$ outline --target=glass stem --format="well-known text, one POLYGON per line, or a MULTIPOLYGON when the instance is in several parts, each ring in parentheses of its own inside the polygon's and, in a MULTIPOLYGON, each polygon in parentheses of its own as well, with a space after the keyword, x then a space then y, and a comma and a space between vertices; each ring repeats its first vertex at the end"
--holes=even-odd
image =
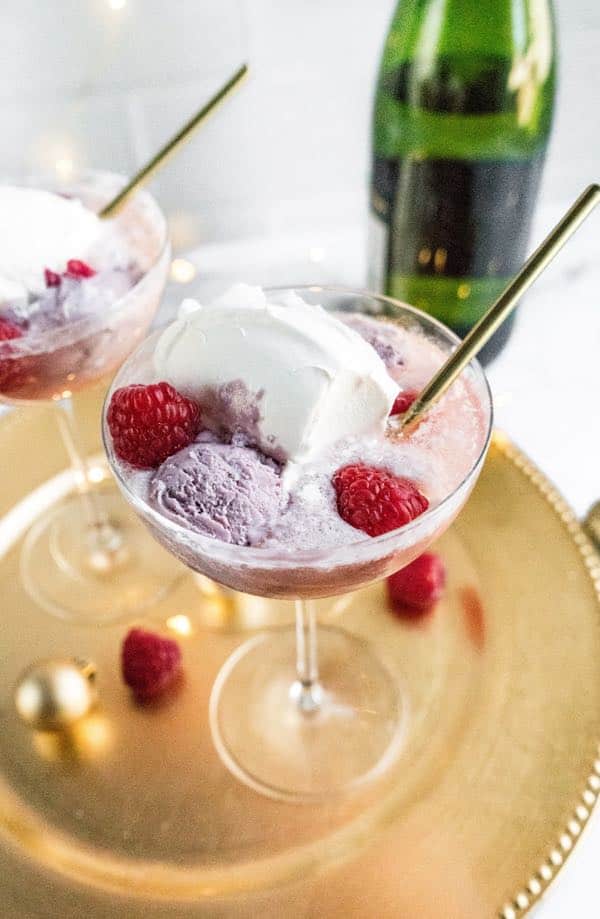
POLYGON ((81 437, 71 398, 65 398, 55 403, 59 428, 70 462, 88 528, 88 547, 91 567, 95 568, 104 572, 114 566, 118 556, 122 556, 124 539, 121 530, 108 517, 98 496, 90 486, 87 462, 81 446, 81 437))
POLYGON ((319 682, 316 611, 315 601, 298 599, 295 603, 296 619, 296 678, 291 690, 293 698, 302 712, 309 714, 314 712, 320 707, 322 699, 322 688, 319 682))

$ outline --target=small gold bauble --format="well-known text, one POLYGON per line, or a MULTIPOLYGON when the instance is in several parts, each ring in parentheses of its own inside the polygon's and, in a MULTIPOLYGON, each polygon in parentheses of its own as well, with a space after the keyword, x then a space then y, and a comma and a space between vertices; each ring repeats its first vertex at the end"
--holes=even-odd
POLYGON ((15 689, 14 700, 16 709, 21 719, 29 726, 39 730, 57 730, 68 728, 89 712, 96 701, 97 695, 94 683, 96 670, 92 663, 76 659, 63 659, 57 658, 39 661, 29 666, 22 674, 15 689))

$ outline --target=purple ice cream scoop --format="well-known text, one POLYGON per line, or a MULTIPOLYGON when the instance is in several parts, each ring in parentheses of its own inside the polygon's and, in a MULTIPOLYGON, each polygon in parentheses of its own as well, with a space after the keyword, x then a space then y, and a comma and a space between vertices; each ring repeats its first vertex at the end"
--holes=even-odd
POLYGON ((341 317, 344 323, 358 333, 364 340, 368 342, 385 364, 388 370, 403 366, 405 362, 399 348, 399 343, 393 343, 389 340, 390 330, 389 325, 379 329, 371 318, 356 314, 348 314, 341 317))
POLYGON ((198 441, 166 460, 155 473, 150 485, 150 501, 157 509, 177 522, 205 535, 238 545, 252 545, 260 542, 279 513, 281 502, 281 469, 277 463, 237 439, 228 444, 220 442, 210 434, 204 434, 198 441))

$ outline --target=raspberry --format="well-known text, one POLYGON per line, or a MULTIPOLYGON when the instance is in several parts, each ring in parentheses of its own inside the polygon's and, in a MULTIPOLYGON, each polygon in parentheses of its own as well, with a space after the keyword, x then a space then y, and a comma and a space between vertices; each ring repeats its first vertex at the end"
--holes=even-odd
POLYGON ((83 261, 76 259, 71 259, 67 261, 67 269, 64 276, 74 279, 83 279, 93 277, 96 273, 96 271, 83 261))
POLYGON ((340 515, 346 522, 372 536, 377 536, 402 526, 414 519, 426 510, 430 503, 411 480, 396 476, 387 470, 359 464, 351 464, 336 470, 332 480, 337 499, 337 508, 340 515))
POLYGON ((116 454, 122 460, 139 468, 150 468, 158 466, 167 458, 190 444, 195 438, 200 429, 200 409, 196 403, 183 396, 168 383, 160 382, 148 385, 132 385, 116 390, 112 396, 107 415, 108 424, 116 454))
POLYGON ((57 273, 46 267, 44 270, 45 283, 48 288, 52 287, 56 287, 60 286, 61 282, 61 276, 57 273))
POLYGON ((440 556, 434 553, 424 553, 407 566, 389 577, 387 581, 388 596, 392 609, 398 613, 411 616, 430 610, 442 595, 446 581, 446 569, 440 556))
POLYGON ((22 329, 10 319, 4 317, 0 317, 0 342, 22 337, 23 333, 22 329))
MULTIPOLYGON (((0 388, 4 389, 8 386, 14 385, 19 375, 19 358, 12 358, 8 356, 0 358, 0 388)), ((23 331, 18 325, 8 318, 0 317, 0 343, 8 341, 22 337, 23 331)), ((6 348, 1 350, 10 352, 10 345, 6 348)))
POLYGON ((391 416, 402 414, 408 410, 417 397, 418 393, 412 390, 407 390, 399 393, 396 398, 390 413, 391 416))
POLYGON ((122 645, 121 663, 123 680, 133 691, 138 700, 147 701, 156 698, 172 685, 181 672, 181 650, 175 641, 142 629, 134 628, 129 631, 122 645))

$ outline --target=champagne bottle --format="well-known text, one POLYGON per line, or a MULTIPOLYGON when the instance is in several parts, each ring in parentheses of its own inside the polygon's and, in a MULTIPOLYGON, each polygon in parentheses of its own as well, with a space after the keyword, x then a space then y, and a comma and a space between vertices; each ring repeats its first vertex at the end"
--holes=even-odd
MULTIPOLYGON (((555 34, 551 0, 399 0, 384 46, 374 106, 370 247, 370 286, 425 310, 464 336, 521 266, 526 257, 531 220, 538 191, 552 120, 555 89, 555 34)), ((500 350, 511 332, 506 322, 487 346, 487 360, 500 350)))

